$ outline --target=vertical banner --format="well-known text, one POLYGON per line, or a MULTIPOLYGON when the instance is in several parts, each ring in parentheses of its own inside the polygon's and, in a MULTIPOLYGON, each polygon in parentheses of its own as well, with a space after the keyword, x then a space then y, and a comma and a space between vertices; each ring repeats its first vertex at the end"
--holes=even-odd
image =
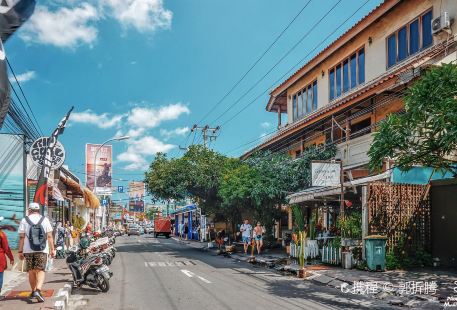
POLYGON ((0 228, 6 233, 10 247, 13 249, 18 249, 18 227, 19 221, 23 218, 25 210, 25 180, 24 169, 25 165, 23 136, 7 134, 0 134, 0 164, 0 216, 4 218, 0 223, 0 228))
POLYGON ((105 145, 101 147, 97 144, 86 144, 86 186, 91 189, 95 193, 101 195, 112 195, 112 145, 105 145), (96 182, 94 180, 94 169, 95 173, 96 182), (96 161, 95 158, 96 153, 97 155, 96 161), (93 188, 96 183, 96 188, 93 188))
POLYGON ((145 186, 144 182, 130 182, 129 185, 129 211, 134 212, 144 212, 144 204, 145 186))

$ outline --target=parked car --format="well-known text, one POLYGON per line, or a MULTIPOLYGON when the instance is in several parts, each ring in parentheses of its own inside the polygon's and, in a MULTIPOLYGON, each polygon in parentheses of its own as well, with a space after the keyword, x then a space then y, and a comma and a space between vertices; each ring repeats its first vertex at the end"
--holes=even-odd
POLYGON ((133 235, 138 235, 139 237, 140 233, 140 230, 138 225, 134 224, 129 224, 128 229, 127 227, 127 232, 128 236, 133 235))
POLYGON ((146 225, 144 229, 145 229, 145 233, 148 234, 152 234, 154 231, 154 226, 151 224, 147 224, 149 225, 146 225))

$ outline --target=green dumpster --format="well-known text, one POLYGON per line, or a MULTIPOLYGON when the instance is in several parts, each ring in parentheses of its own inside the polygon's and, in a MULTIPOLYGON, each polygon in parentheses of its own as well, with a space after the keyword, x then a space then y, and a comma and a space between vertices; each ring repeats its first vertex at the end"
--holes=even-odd
POLYGON ((375 271, 379 270, 384 271, 386 263, 386 247, 387 237, 378 235, 372 235, 364 238, 365 242, 365 255, 368 267, 371 271, 375 271))

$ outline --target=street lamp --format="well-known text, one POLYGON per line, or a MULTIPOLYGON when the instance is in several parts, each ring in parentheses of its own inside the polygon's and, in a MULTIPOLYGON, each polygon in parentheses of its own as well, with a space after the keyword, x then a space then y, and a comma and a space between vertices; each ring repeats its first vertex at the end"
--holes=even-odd
MULTIPOLYGON (((103 144, 98 147, 94 157, 94 163, 93 170, 94 168, 93 175, 94 181, 93 186, 93 190, 96 196, 97 194, 96 189, 97 185, 96 172, 96 164, 98 153, 103 146, 108 143, 114 141, 119 141, 126 140, 130 138, 130 136, 122 136, 120 137, 114 137, 104 142, 103 143, 103 144)), ((96 214, 94 209, 94 226, 93 228, 95 232, 96 218, 96 214)))

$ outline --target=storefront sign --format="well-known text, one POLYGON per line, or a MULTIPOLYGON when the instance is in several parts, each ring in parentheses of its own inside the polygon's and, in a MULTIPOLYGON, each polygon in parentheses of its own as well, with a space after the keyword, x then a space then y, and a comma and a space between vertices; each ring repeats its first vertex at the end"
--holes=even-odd
MULTIPOLYGON (((30 150, 30 154, 33 164, 39 168, 41 168, 45 159, 45 155, 49 142, 50 137, 41 137, 36 140, 33 143, 30 150)), ((57 141, 55 146, 53 150, 53 154, 51 154, 51 169, 57 169, 61 167, 65 160, 65 150, 63 146, 60 141, 57 141)))
POLYGON ((341 186, 341 164, 338 162, 312 162, 311 164, 312 186, 341 186))

